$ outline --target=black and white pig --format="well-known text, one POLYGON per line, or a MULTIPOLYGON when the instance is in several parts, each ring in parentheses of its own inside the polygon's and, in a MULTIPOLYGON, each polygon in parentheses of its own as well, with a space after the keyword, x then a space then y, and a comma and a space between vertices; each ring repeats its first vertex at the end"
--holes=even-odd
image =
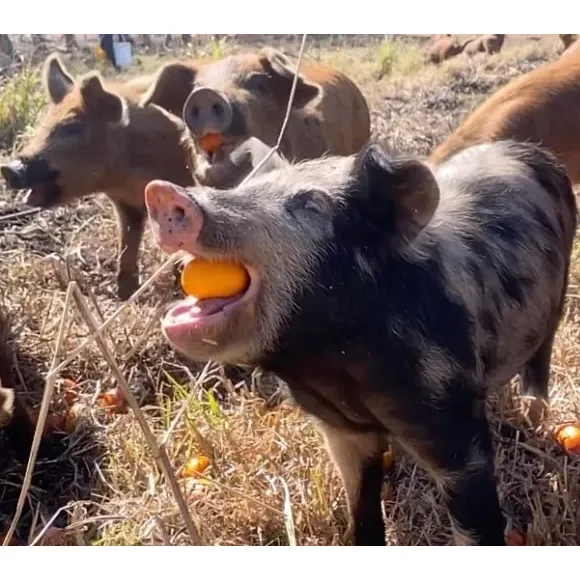
POLYGON ((163 319, 163 333, 175 349, 194 359, 258 365, 286 381, 296 402, 317 422, 342 476, 347 494, 351 532, 357 545, 385 545, 384 524, 381 513, 382 457, 390 434, 434 476, 449 511, 457 544, 505 545, 504 523, 494 479, 492 439, 485 410, 485 394, 521 372, 524 393, 547 399, 552 346, 563 308, 578 211, 569 179, 552 155, 535 145, 505 141, 469 147, 433 171, 419 160, 390 155, 377 144, 368 144, 358 155, 317 159, 272 170, 235 189, 182 188, 160 180, 148 183, 145 194, 151 225, 166 252, 184 251, 211 259, 236 259, 250 274, 250 285, 236 297, 199 300, 189 298, 172 305, 163 319))

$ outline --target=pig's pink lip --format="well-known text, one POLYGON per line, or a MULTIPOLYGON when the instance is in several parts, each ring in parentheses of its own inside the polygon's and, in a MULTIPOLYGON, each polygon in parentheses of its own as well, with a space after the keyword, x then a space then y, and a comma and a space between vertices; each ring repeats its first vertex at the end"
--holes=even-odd
POLYGON ((249 265, 244 265, 250 277, 250 283, 245 291, 229 298, 209 299, 199 300, 193 297, 189 297, 175 302, 166 313, 163 320, 163 329, 172 337, 186 333, 193 332, 213 327, 227 319, 232 313, 255 300, 259 289, 259 279, 256 270, 249 265))

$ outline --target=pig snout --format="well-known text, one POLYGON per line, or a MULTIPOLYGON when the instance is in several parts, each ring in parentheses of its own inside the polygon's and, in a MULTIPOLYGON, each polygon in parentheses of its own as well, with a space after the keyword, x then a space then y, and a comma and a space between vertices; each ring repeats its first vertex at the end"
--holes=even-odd
POLYGON ((27 166, 20 160, 15 160, 8 165, 2 166, 0 169, 3 177, 11 189, 22 189, 26 187, 27 179, 27 166))
POLYGON ((209 133, 222 133, 227 130, 232 121, 233 115, 232 105, 226 95, 212 89, 204 87, 199 87, 191 92, 183 108, 183 118, 187 126, 193 135, 201 137, 209 133))
POLYGON ((182 250, 191 252, 195 246, 197 239, 203 225, 203 214, 197 202, 190 196, 186 194, 183 188, 169 182, 160 180, 154 180, 145 187, 145 201, 151 226, 162 249, 169 254, 182 250))
POLYGON ((51 170, 47 162, 42 159, 34 159, 30 160, 20 159, 16 159, 9 164, 1 167, 0 172, 10 188, 15 189, 22 189, 29 188, 53 178, 54 174, 51 170))

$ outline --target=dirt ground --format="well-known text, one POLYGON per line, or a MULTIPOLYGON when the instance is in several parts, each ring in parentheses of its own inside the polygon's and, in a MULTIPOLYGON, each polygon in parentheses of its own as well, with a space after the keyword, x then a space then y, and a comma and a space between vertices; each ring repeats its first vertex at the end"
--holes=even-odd
MULTIPOLYGON (((198 369, 180 359, 160 336, 156 309, 175 293, 169 273, 161 277, 112 324, 108 333, 117 361, 128 380, 157 439, 164 442, 189 506, 207 543, 226 545, 339 545, 346 521, 346 504, 340 480, 311 424, 286 398, 283 385, 253 369, 225 369, 213 363, 198 369), (202 479, 182 476, 185 462, 202 453, 212 460, 202 479)), ((93 344, 71 362, 57 383, 51 413, 67 407, 64 378, 78 383, 79 416, 70 432, 58 432, 47 440, 37 466, 17 535, 26 543, 57 513, 50 540, 57 544, 124 545, 183 544, 191 543, 168 485, 154 461, 132 412, 115 414, 98 405, 99 394, 116 385, 100 350, 93 344)), ((471 110, 512 78, 555 59, 562 50, 558 36, 509 35, 500 55, 459 56, 440 66, 425 63, 421 51, 428 38, 343 35, 320 35, 307 40, 306 57, 323 60, 349 74, 360 86, 371 105, 373 134, 394 149, 423 156, 428 154, 471 110)), ((6 190, 0 181, 0 302, 11 318, 19 387, 33 408, 39 404, 44 377, 53 355, 65 297, 48 257, 54 254, 66 258, 72 276, 79 280, 99 321, 116 311, 116 226, 112 208, 102 195, 65 207, 26 216, 13 215, 23 209, 20 196, 6 190)), ((536 432, 522 418, 517 380, 490 399, 500 499, 510 527, 523 532, 529 545, 578 545, 580 541, 580 457, 564 453, 554 440, 553 427, 580 416, 580 332, 579 295, 580 260, 575 256, 564 317, 554 351, 551 385, 552 414, 536 432)), ((386 472, 383 499, 388 543, 395 545, 453 544, 451 530, 437 490, 425 472, 396 448, 394 466, 386 472)), ((8 159, 29 133, 44 102, 35 74, 42 55, 32 57, 32 68, 0 75, 0 158, 8 159)), ((155 69, 164 59, 187 54, 221 55, 269 43, 297 57, 301 37, 235 37, 195 39, 193 46, 137 54, 135 66, 122 76, 155 69)), ((26 466, 0 438, 0 535, 11 522, 26 466)), ((63 58, 76 72, 98 67, 109 77, 114 73, 94 56, 95 39, 78 37, 84 48, 63 58)), ((147 230, 140 263, 145 281, 165 259, 147 230)), ((89 334, 84 321, 73 309, 62 353, 69 353, 89 334)), ((14 44, 28 63, 32 49, 27 38, 14 44)))

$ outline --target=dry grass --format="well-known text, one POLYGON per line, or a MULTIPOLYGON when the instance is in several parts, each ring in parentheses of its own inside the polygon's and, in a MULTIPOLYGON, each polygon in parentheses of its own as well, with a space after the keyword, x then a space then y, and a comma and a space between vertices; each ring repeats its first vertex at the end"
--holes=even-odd
MULTIPOLYGON (((200 519, 205 542, 224 545, 339 544, 346 520, 344 492, 319 438, 305 417, 287 401, 282 384, 254 370, 188 366, 163 342, 154 316, 158 307, 176 293, 170 274, 160 277, 111 327, 108 334, 119 362, 159 442, 167 436, 167 450, 189 503, 200 519), (182 479, 181 470, 187 459, 203 452, 213 460, 204 480, 182 479)), ((96 404, 99 393, 115 384, 108 367, 94 344, 61 374, 78 382, 83 410, 75 432, 51 438, 38 461, 24 516, 17 531, 26 542, 63 506, 53 525, 65 528, 57 543, 107 545, 188 544, 188 536, 168 486, 151 457, 135 418, 131 413, 113 415, 96 404)), ((559 41, 553 36, 536 41, 509 36, 504 52, 492 58, 457 58, 437 68, 419 61, 422 39, 309 39, 306 54, 338 66, 359 82, 372 108, 373 134, 384 138, 395 148, 424 156, 491 92, 519 74, 554 58, 559 41)), ((34 405, 40 402, 41 375, 49 368, 65 296, 46 257, 52 253, 66 255, 86 293, 94 294, 103 319, 117 309, 115 273, 116 228, 111 207, 101 196, 49 212, 0 221, 0 290, 13 324, 20 386, 34 405)), ((551 429, 560 422, 578 419, 580 408, 580 247, 575 255, 567 307, 553 356, 551 415, 536 433, 522 419, 516 381, 489 401, 496 447, 497 475, 502 505, 512 525, 527 533, 529 545, 578 545, 580 541, 580 459, 564 454, 553 440, 551 429)), ((383 494, 389 543, 403 545, 452 543, 448 520, 433 482, 410 460, 400 452, 383 494)), ((8 158, 16 136, 34 121, 40 98, 24 75, 8 81, 28 92, 1 93, 0 132, 14 103, 19 103, 19 132, 10 124, 4 154, 8 158)), ((25 468, 2 440, 0 459, 0 534, 13 515, 25 468)), ((141 259, 143 280, 152 274, 164 259, 148 231, 141 259)), ((68 353, 90 333, 75 313, 62 349, 68 353)), ((196 48, 210 56, 244 48, 240 39, 196 48)), ((0 217, 18 204, 10 192, 0 189, 0 217)), ((300 36, 276 44, 297 55, 300 36)), ((55 411, 66 406, 60 381, 52 404, 55 411)), ((139 71, 158 65, 160 59, 142 56, 139 71)))

